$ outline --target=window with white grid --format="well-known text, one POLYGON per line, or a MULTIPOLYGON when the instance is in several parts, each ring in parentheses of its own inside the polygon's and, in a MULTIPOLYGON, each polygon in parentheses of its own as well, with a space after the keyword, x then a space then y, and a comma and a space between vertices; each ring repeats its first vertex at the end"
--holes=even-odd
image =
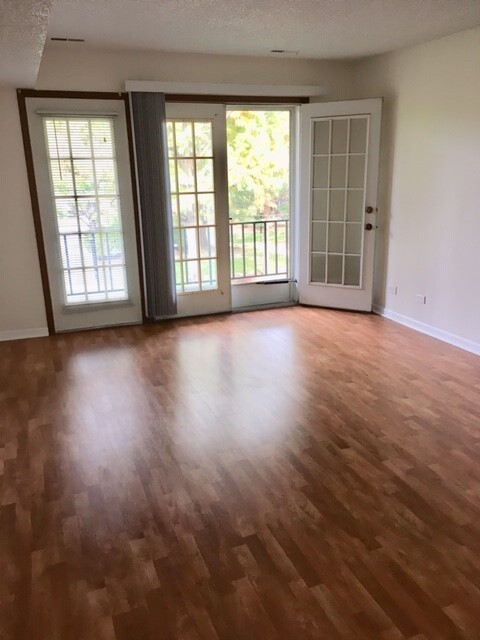
POLYGON ((113 118, 107 116, 95 117, 73 116, 48 116, 43 119, 46 139, 53 200, 59 239, 65 301, 66 305, 107 302, 128 299, 124 246, 114 138, 113 118))

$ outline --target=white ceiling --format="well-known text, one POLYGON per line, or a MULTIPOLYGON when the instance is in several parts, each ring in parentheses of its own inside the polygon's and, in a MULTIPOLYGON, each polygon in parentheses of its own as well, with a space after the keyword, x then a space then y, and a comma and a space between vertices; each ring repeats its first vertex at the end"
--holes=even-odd
POLYGON ((284 49, 298 52, 298 58, 354 58, 379 53, 422 42, 480 25, 480 0, 56 0, 51 16, 48 35, 86 38, 86 46, 121 49, 148 49, 223 54, 268 56, 271 49, 284 49))
MULTIPOLYGON (((301 58, 358 58, 415 44, 480 25, 480 0, 0 0, 0 85, 34 86, 46 38, 55 37, 85 38, 85 47, 120 49, 148 49, 168 51, 265 56, 273 49, 284 49, 301 58)), ((69 42, 51 46, 70 47, 69 42)))

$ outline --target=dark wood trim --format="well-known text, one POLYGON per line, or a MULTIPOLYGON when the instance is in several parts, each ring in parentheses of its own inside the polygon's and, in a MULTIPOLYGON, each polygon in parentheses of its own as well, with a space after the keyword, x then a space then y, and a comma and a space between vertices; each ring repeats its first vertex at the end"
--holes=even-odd
POLYGON ((124 92, 103 92, 81 91, 67 91, 45 90, 23 89, 18 89, 18 94, 23 96, 25 98, 50 98, 87 99, 110 100, 121 100, 128 96, 128 94, 124 92))
POLYGON ((142 316, 143 323, 147 322, 146 309, 144 273, 142 254, 143 256, 140 223, 140 214, 138 202, 138 197, 136 173, 133 134, 129 97, 126 93, 122 94, 125 105, 126 124, 128 143, 133 203, 135 230, 137 245, 138 267, 139 271, 140 289, 142 316))
POLYGON ((26 107, 26 95, 22 90, 18 90, 17 95, 22 135, 30 195, 37 246, 44 299, 46 313, 47 325, 50 336, 56 333, 55 329, 52 302, 47 266, 46 257, 41 220, 39 203, 34 168, 33 159, 26 107))
POLYGON ((238 104, 242 105, 249 104, 287 104, 292 105, 309 103, 309 97, 283 97, 261 96, 240 96, 218 95, 188 94, 165 94, 165 98, 167 102, 205 103, 228 104, 238 104))

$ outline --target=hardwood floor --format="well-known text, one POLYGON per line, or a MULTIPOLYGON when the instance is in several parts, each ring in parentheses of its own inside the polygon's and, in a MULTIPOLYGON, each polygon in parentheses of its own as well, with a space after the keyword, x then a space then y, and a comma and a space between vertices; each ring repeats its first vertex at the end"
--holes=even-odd
POLYGON ((302 308, 291 308, 145 326, 95 331, 0 344, 0 640, 304 640, 480 639, 480 358, 375 316, 302 308))

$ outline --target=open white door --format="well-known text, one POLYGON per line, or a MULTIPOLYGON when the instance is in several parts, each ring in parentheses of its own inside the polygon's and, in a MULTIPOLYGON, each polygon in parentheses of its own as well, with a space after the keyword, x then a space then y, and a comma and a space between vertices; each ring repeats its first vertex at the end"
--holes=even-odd
POLYGON ((374 99, 310 104, 301 107, 300 156, 300 207, 299 302, 304 304, 371 312, 372 300, 374 249, 376 223, 378 170, 382 98, 374 99))

